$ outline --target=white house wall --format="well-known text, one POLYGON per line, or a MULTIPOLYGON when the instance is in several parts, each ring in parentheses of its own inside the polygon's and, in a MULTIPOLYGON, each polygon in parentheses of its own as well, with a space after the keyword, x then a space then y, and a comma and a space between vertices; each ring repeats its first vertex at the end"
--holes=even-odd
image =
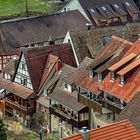
POLYGON ((63 43, 70 43, 71 44, 74 55, 76 62, 77 66, 79 66, 79 62, 76 54, 72 40, 70 36, 70 35, 69 31, 68 31, 64 39, 63 43))
MULTIPOLYGON (((78 0, 73 0, 70 2, 66 5, 65 5, 61 11, 62 12, 64 12, 66 9, 66 11, 79 10, 80 13, 90 22, 91 22, 84 10, 80 4, 78 0)), ((78 18, 78 17, 77 16, 77 18, 78 18)))
POLYGON ((33 89, 32 86, 30 78, 28 71, 27 66, 24 55, 22 53, 22 55, 18 68, 14 81, 15 82, 26 87, 30 89, 33 89), (21 79, 27 79, 27 83, 28 84, 24 85, 21 83, 21 79), (25 64, 25 68, 23 70, 22 68, 22 64, 25 64))

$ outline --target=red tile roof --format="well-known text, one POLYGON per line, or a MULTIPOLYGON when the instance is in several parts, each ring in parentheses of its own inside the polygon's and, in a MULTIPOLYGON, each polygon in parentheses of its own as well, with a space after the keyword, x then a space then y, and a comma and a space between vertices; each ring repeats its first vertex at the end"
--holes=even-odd
POLYGON ((131 53, 131 54, 122 59, 118 62, 109 68, 110 71, 114 71, 119 68, 123 65, 130 61, 131 60, 137 55, 133 53, 131 53))
MULTIPOLYGON (((140 76, 140 67, 138 67, 136 71, 130 76, 128 77, 130 78, 127 78, 126 82, 122 87, 119 83, 119 76, 116 76, 114 81, 110 81, 110 74, 107 75, 103 80, 99 86, 98 84, 99 89, 104 91, 114 96, 127 102, 129 102, 135 94, 136 92, 140 91, 140 86, 139 82, 140 76)), ((140 40, 139 40, 137 41, 136 41, 132 47, 124 54, 124 57, 128 56, 131 53, 140 54, 140 40)), ((139 63, 140 60, 138 59, 136 60, 134 60, 130 65, 126 66, 120 74, 124 74, 126 72, 130 70, 139 63), (138 63, 134 62, 137 61, 138 61, 138 63)))
MULTIPOLYGON (((127 50, 131 48, 133 43, 126 41, 125 40, 115 36, 112 36, 112 37, 108 44, 102 49, 100 53, 87 68, 93 68, 98 64, 102 62, 102 61, 106 59, 107 56, 111 56, 111 54, 114 54, 108 62, 106 66, 106 64, 99 67, 104 67, 101 69, 106 69, 111 65, 109 64, 114 64, 115 60, 113 59, 117 58, 117 60, 118 60, 123 57, 123 56, 127 50)), ((97 75, 96 75, 91 79, 89 78, 88 71, 84 71, 86 72, 82 74, 78 80, 77 78, 77 85, 78 85, 85 89, 90 91, 91 92, 95 94, 98 94, 99 93, 98 86, 101 83, 97 82, 97 75)))
POLYGON ((130 42, 118 37, 114 35, 113 35, 108 43, 104 47, 100 52, 96 58, 94 59, 93 63, 90 64, 87 68, 89 69, 95 67, 95 65, 96 65, 102 61, 106 58, 111 57, 111 55, 112 55, 120 51, 121 49, 125 48, 129 48, 134 44, 130 42))
POLYGON ((56 63, 58 59, 59 58, 53 55, 49 54, 47 60, 46 65, 44 69, 44 70, 40 84, 40 89, 41 87, 45 81, 46 79, 49 75, 52 70, 55 66, 56 63), (48 67, 48 65, 49 65, 49 66, 48 67))
POLYGON ((131 63, 127 66, 118 72, 117 73, 117 74, 122 75, 126 74, 127 73, 135 68, 140 65, 140 59, 139 59, 135 60, 135 61, 131 63))
POLYGON ((24 86, 17 84, 13 82, 8 81, 10 80, 4 80, 2 77, 2 73, 0 76, 0 87, 18 96, 24 99, 26 99, 30 97, 33 93, 33 91, 29 89, 24 87, 24 86))
POLYGON ((25 57, 28 70, 30 76, 34 91, 37 92, 40 86, 41 81, 43 75, 43 80, 44 78, 43 74, 44 72, 45 67, 48 57, 48 55, 51 54, 58 56, 61 60, 63 62, 70 65, 75 65, 75 62, 73 54, 72 49, 68 44, 60 44, 58 45, 54 45, 42 47, 32 48, 28 48, 23 51, 25 57))
MULTIPOLYGON (((109 125, 105 126, 100 128, 94 129, 89 132, 89 136, 90 140, 140 140, 140 136, 133 126, 130 122, 131 121, 125 120, 109 125)), ((66 138, 60 139, 63 140, 83 140, 82 136, 79 134, 66 138)))

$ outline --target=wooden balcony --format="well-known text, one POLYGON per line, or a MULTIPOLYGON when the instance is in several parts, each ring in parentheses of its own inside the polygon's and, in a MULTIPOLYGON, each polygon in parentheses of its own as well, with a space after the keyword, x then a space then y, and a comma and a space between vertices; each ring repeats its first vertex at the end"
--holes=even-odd
POLYGON ((6 98, 4 99, 5 101, 5 106, 7 106, 20 112, 26 115, 29 115, 31 114, 36 110, 32 107, 28 107, 28 108, 22 105, 18 104, 18 103, 6 98))
POLYGON ((64 113, 64 112, 57 110, 59 109, 54 109, 51 105, 49 108, 50 115, 51 114, 52 114, 60 118, 64 121, 65 121, 71 125, 73 125, 73 127, 80 128, 84 126, 88 126, 88 120, 80 121, 79 122, 77 117, 77 119, 74 119, 74 117, 71 117, 64 113))
POLYGON ((78 101, 86 106, 90 107, 91 108, 96 112, 98 112, 102 113, 102 105, 94 100, 95 99, 90 99, 85 96, 81 94, 79 94, 78 97, 78 101))
POLYGON ((118 114, 122 111, 123 107, 123 105, 118 103, 114 102, 111 101, 106 98, 103 98, 102 101, 102 106, 118 114))

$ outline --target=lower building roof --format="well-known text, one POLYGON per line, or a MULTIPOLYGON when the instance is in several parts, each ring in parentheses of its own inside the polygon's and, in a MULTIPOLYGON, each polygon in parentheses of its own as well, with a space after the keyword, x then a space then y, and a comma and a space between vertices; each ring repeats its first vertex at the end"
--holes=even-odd
MULTIPOLYGON (((125 120, 109 125, 89 131, 89 139, 92 140, 140 140, 140 136, 133 126, 130 122, 131 121, 125 120)), ((69 137, 61 139, 62 140, 83 140, 82 136, 79 134, 69 137)))
POLYGON ((85 109, 85 106, 78 102, 76 98, 65 91, 60 89, 58 89, 57 92, 54 92, 48 95, 48 96, 56 101, 58 101, 60 103, 77 112, 83 109, 84 107, 85 109))
POLYGON ((11 82, 7 80, 1 79, 0 77, 0 87, 6 90, 7 91, 8 91, 14 94, 15 95, 16 95, 24 99, 26 99, 33 94, 33 91, 23 86, 13 82, 11 82))

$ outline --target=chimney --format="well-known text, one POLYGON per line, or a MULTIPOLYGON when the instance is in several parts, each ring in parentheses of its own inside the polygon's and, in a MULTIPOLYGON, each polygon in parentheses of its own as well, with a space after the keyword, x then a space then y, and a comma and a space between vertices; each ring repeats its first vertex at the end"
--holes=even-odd
POLYGON ((61 67, 61 61, 59 59, 56 63, 56 72, 58 72, 61 67))
POLYGON ((50 35, 48 40, 49 44, 50 45, 54 45, 55 43, 55 42, 51 36, 50 35))
POLYGON ((90 30, 91 30, 91 28, 92 24, 90 23, 86 23, 87 29, 90 30))
POLYGON ((79 131, 81 135, 83 138, 83 140, 89 140, 89 129, 88 131, 87 127, 81 127, 83 128, 79 131))

